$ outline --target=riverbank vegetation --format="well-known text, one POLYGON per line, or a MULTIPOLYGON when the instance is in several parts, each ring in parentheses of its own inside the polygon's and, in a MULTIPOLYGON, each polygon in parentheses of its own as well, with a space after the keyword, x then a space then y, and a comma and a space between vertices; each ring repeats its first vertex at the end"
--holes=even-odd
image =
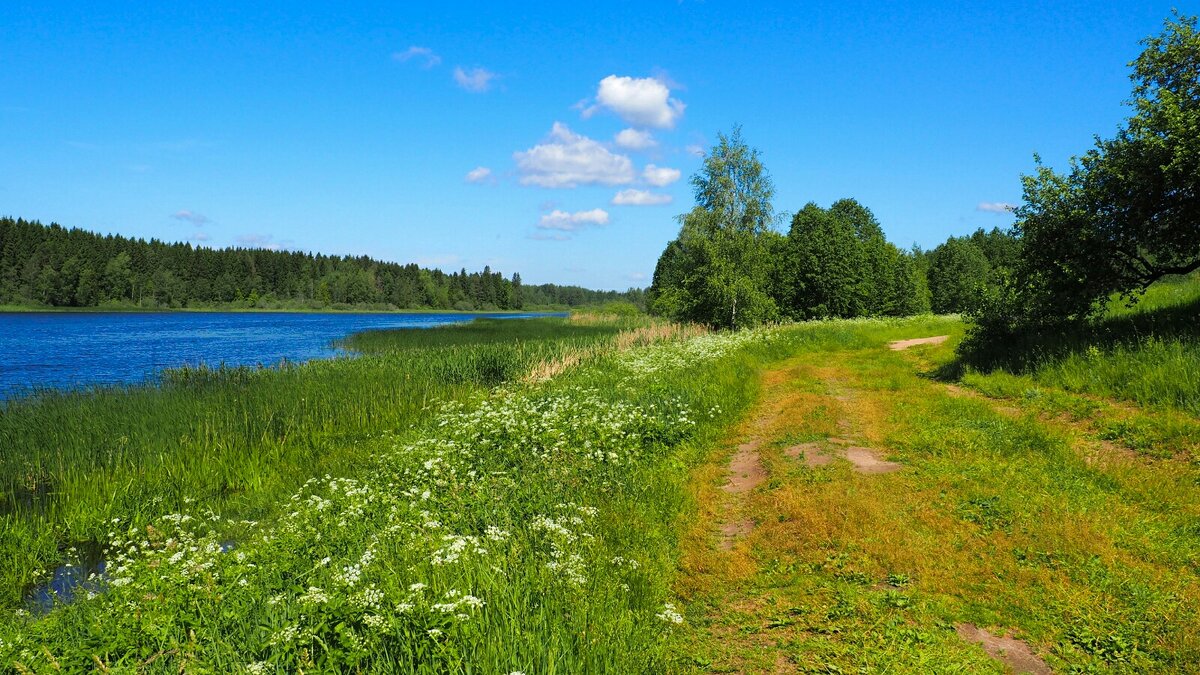
POLYGON ((364 256, 338 256, 249 248, 216 249, 188 244, 141 240, 11 218, 0 218, 0 306, 129 309, 366 309, 384 311, 400 309, 495 310, 564 309, 619 300, 642 304, 641 291, 595 291, 575 286, 523 284, 519 273, 507 277, 486 267, 480 272, 459 271, 448 274, 436 269, 378 261, 364 256))
POLYGON ((1200 337, 1195 198, 1200 61, 1195 19, 1175 17, 1135 63, 1134 116, 1065 176, 1041 169, 1029 179, 1015 229, 954 238, 928 253, 892 246, 870 211, 853 200, 802 207, 779 233, 769 175, 738 131, 720 137, 693 183, 697 201, 658 263, 645 315, 631 296, 564 319, 485 321, 422 331, 367 331, 342 341, 357 356, 270 369, 184 369, 165 372, 159 386, 41 394, 0 406, 0 663, 17 671, 551 673, 556 672, 1196 672, 1200 645, 1200 337))
POLYGON ((3 536, 6 618, 0 620, 0 660, 27 668, 201 668, 248 671, 358 668, 375 671, 642 671, 662 656, 663 638, 675 623, 668 592, 673 534, 689 453, 736 416, 752 396, 755 362, 786 347, 777 331, 714 335, 634 319, 618 322, 543 320, 356 336, 363 356, 272 370, 174 371, 160 387, 54 395, 11 403, 0 416, 5 447, 22 448, 4 473, 24 478, 7 486, 3 536), (81 575, 96 574, 57 601, 47 589, 67 590, 62 579, 38 576, 62 558, 81 575), (528 377, 534 364, 565 359, 572 363, 549 378, 528 377), (99 547, 106 566, 89 568, 85 553, 99 547))
MULTIPOLYGON (((31 669, 284 671, 547 672, 676 672, 787 667, 911 669, 954 664, 985 672, 999 668, 954 629, 959 624, 1008 629, 1054 666, 1177 671, 1198 651, 1188 631, 1200 583, 1194 527, 1200 429, 1188 407, 1200 398, 1200 380, 1172 380, 1176 394, 1147 400, 1145 382, 1106 380, 1107 391, 1071 381, 1073 351, 1027 372, 970 369, 953 352, 968 327, 957 317, 833 320, 717 334, 638 317, 584 316, 572 320, 486 321, 425 331, 374 331, 347 338, 361 356, 276 370, 172 371, 160 387, 54 395, 14 403, 0 414, 6 446, 28 449, 3 475, 43 476, 40 491, 8 485, 3 534, 6 618, 0 619, 0 660, 31 669), (730 451, 758 437, 767 477, 734 506, 724 503, 730 451), (831 449, 848 440, 902 467, 896 475, 859 475, 831 449), (830 451, 830 463, 811 467, 787 449, 812 443, 830 451), (950 334, 942 345, 895 353, 888 341, 950 334), (872 480, 904 487, 872 490, 872 480), (856 518, 829 518, 848 508, 856 518)), ((1111 317, 1152 323, 1194 301, 1200 284, 1153 289, 1154 301, 1111 317)), ((1129 353, 1090 355, 1120 366, 1129 353)))
POLYGON ((181 510, 188 504, 211 509, 234 502, 251 517, 320 471, 342 470, 368 439, 424 422, 430 405, 517 378, 537 364, 616 335, 620 324, 575 328, 559 318, 516 322, 480 320, 468 331, 451 327, 419 331, 394 331, 381 339, 350 339, 365 355, 269 368, 187 368, 165 371, 160 387, 116 387, 61 393, 52 391, 6 402, 0 410, 0 446, 10 450, 0 454, 0 513, 8 514, 0 538, 7 554, 0 563, 0 591, 10 602, 56 560, 64 543, 93 541, 106 535, 109 520, 181 510))

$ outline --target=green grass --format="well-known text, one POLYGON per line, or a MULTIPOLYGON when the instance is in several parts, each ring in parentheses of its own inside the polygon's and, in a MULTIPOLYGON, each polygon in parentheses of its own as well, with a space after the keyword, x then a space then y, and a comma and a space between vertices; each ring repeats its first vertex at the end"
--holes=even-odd
POLYGON ((5 454, 0 574, 9 611, 0 612, 0 663, 35 671, 544 673, 768 670, 781 664, 818 671, 999 669, 951 630, 959 620, 1018 630, 1057 666, 1096 671, 1183 670, 1200 649, 1189 629, 1197 617, 1197 479, 1185 452, 1194 427, 1147 424, 1186 415, 1168 404, 1139 418, 1028 373, 971 373, 965 383, 998 400, 952 394, 930 376, 949 361, 965 327, 952 317, 840 321, 686 337, 643 319, 500 321, 422 331, 365 333, 344 342, 361 356, 271 370, 175 370, 160 388, 111 389, 22 400, 0 411, 0 444, 21 450, 5 454), (739 432, 771 434, 761 446, 769 479, 742 503, 759 527, 727 560, 712 546, 731 430, 755 404, 781 406, 766 427, 746 419, 739 432), (89 539, 103 544, 108 568, 101 592, 41 613, 19 611, 21 591, 51 565, 78 555, 64 546, 89 539), (909 467, 897 474, 860 477, 843 460, 816 470, 783 455, 784 447, 837 435, 850 435, 909 467), (1140 455, 1088 457, 1105 435, 1147 448, 1140 455), (887 341, 950 334, 945 346, 890 352, 887 341), (1172 453, 1159 453, 1167 427, 1175 429, 1172 453), (659 342, 616 338, 625 329, 659 342))
MULTIPOLYGON (((142 496, 106 506, 92 496, 125 480, 99 479, 88 489, 54 493, 57 508, 5 520, 19 527, 77 509, 106 545, 109 575, 104 593, 59 606, 47 614, 0 617, 0 659, 34 669, 65 668, 252 670, 471 672, 637 672, 655 669, 669 625, 663 618, 674 557, 674 517, 679 511, 691 455, 739 414, 753 395, 753 371, 777 346, 766 333, 717 336, 593 354, 588 361, 548 382, 529 385, 513 379, 492 391, 477 384, 441 385, 469 354, 507 349, 523 363, 602 341, 616 331, 560 324, 482 325, 478 329, 397 335, 366 338, 380 355, 278 371, 191 372, 173 378, 162 391, 111 392, 30 402, 7 412, 22 420, 53 410, 85 420, 89 404, 116 406, 154 429, 171 420, 146 414, 181 394, 180 420, 213 405, 252 428, 245 447, 228 455, 216 447, 235 434, 214 433, 206 453, 182 453, 154 462, 146 449, 92 457, 89 471, 53 466, 44 474, 94 476, 97 470, 121 472, 142 496), (339 428, 307 454, 297 453, 274 434, 260 436, 255 420, 283 395, 329 393, 326 424, 339 428), (245 492, 262 497, 251 515, 243 502, 204 494, 213 453, 231 463, 245 456, 225 477, 291 475, 245 492), (364 416, 365 380, 403 393, 364 416), (245 452, 245 448, 278 441, 280 453, 245 452), (496 331, 538 339, 499 341, 496 331), (156 471, 171 482, 141 480, 156 471), (229 397, 196 402, 195 394, 229 397), (169 485, 170 499, 154 499, 169 485)), ((164 443, 176 430, 141 432, 164 443)), ((308 426, 307 413, 275 417, 308 426)), ((47 423, 21 425, 27 435, 47 423)))
MULTIPOLYGON (((1200 467, 1186 454, 1163 460, 1162 425, 1144 425, 1140 419, 1177 419, 1174 411, 1144 411, 1120 426, 1091 427, 1110 405, 1042 384, 1034 394, 1025 376, 977 374, 965 381, 990 397, 950 388, 924 374, 953 358, 953 343, 901 352, 880 349, 881 338, 846 341, 830 351, 827 339, 794 342, 798 354, 766 375, 759 406, 693 476, 692 527, 684 536, 682 574, 675 584, 687 622, 673 640, 672 669, 685 672, 1004 672, 983 651, 958 637, 954 626, 967 622, 1026 640, 1057 672, 1197 672, 1200 650, 1194 627, 1200 619, 1200 467), (863 476, 842 459, 814 468, 783 453, 792 444, 815 441, 836 457, 840 444, 826 440, 837 435, 904 466, 898 473, 863 476), (759 487, 741 497, 723 492, 732 446, 756 439, 766 475, 759 487), (752 520, 756 528, 726 552, 713 545, 719 521, 752 520), (1142 439, 1140 455, 1105 446, 1106 434, 1142 439)), ((882 329, 861 325, 863 337, 882 329)))
POLYGON ((424 330, 369 330, 356 333, 340 341, 339 346, 365 354, 384 354, 436 347, 491 345, 499 344, 507 346, 537 343, 571 341, 581 345, 611 335, 622 329, 643 325, 646 320, 633 317, 623 321, 598 324, 580 324, 558 319, 536 320, 480 319, 464 324, 450 324, 424 330))
POLYGON ((1002 372, 1026 378, 1029 387, 1052 387, 1075 393, 1132 402, 1149 408, 1174 410, 1193 415, 1200 414, 1200 299, 1200 276, 1169 279, 1152 286, 1139 301, 1131 306, 1115 299, 1110 304, 1104 317, 1090 324, 1071 327, 1049 334, 1023 335, 986 353, 967 351, 957 368, 960 372, 964 365, 978 373, 1002 372))
POLYGON ((533 364, 615 335, 618 326, 574 330, 563 318, 523 321, 483 321, 477 329, 489 344, 471 348, 462 337, 476 329, 376 332, 371 339, 380 353, 265 369, 244 368, 184 369, 166 372, 161 387, 119 387, 68 393, 47 392, 0 406, 0 446, 10 450, 0 454, 0 588, 0 602, 10 607, 19 602, 22 592, 62 559, 61 549, 73 543, 103 540, 114 517, 144 523, 160 514, 209 507, 251 519, 273 512, 279 500, 312 476, 351 471, 364 446, 385 433, 398 433, 428 423, 430 407, 437 401, 456 400, 524 374, 533 364), (515 340, 523 334, 542 338, 529 341, 515 340), (403 345, 404 349, 382 349, 387 344, 403 345))

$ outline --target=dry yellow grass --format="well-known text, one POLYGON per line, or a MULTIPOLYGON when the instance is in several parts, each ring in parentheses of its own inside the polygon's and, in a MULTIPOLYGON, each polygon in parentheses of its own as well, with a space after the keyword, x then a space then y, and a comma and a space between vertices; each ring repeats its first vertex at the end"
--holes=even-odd
MULTIPOLYGON (((662 342, 686 339, 706 333, 709 329, 697 324, 681 324, 650 318, 647 325, 639 326, 620 331, 609 342, 568 351, 559 357, 537 363, 522 379, 530 384, 549 380, 595 356, 612 350, 621 351, 662 342)), ((594 314, 571 314, 571 321, 586 325, 592 325, 618 322, 621 318, 616 315, 594 314)))
POLYGON ((1002 669, 982 649, 943 627, 968 622, 1022 638, 1054 667, 1175 671, 1200 651, 1200 637, 1190 628, 1200 616, 1200 556, 1170 543, 1176 526, 1163 522, 1167 503, 1172 521, 1184 523, 1200 511, 1196 469, 1185 462, 1160 461, 1106 448, 1086 422, 1022 411, 994 410, 1007 406, 918 376, 923 355, 886 352, 881 348, 798 358, 763 374, 761 401, 730 438, 693 472, 691 519, 682 524, 680 596, 700 617, 681 649, 718 670, 744 672, 794 672, 801 668, 922 672, 950 667, 976 672, 1002 669), (843 440, 866 446, 905 465, 897 474, 861 475, 844 459, 814 468, 784 450, 802 442, 837 456, 843 440), (756 439, 767 479, 758 489, 735 497, 721 491, 733 447, 756 439), (757 526, 726 552, 715 545, 718 524, 733 518, 752 520, 757 526))

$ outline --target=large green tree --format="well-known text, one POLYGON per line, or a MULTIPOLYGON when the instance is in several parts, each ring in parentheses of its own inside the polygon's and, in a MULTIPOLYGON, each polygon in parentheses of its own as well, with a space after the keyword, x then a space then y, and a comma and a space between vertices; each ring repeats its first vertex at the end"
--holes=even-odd
POLYGON ((969 238, 952 237, 932 251, 929 257, 928 280, 932 311, 939 313, 952 313, 965 312, 977 308, 988 284, 991 267, 983 251, 969 238))
POLYGON ((719 133, 718 141, 706 156, 701 170, 691 178, 696 204, 690 212, 682 216, 679 237, 667 246, 659 260, 651 290, 651 306, 654 311, 681 320, 693 321, 720 327, 744 327, 772 319, 777 315, 776 303, 768 291, 771 285, 770 236, 774 218, 772 202, 774 187, 757 151, 746 144, 738 127, 729 134, 719 133))
POLYGON ((779 263, 788 268, 790 292, 786 302, 789 316, 799 319, 860 316, 866 314, 870 290, 866 273, 866 258, 854 225, 851 221, 811 202, 794 214, 788 236, 788 256, 779 263))
POLYGON ((787 315, 796 319, 867 316, 902 316, 929 311, 928 294, 922 269, 913 255, 901 250, 886 240, 879 222, 868 208, 853 199, 840 199, 826 210, 811 202, 793 216, 785 247, 776 262, 780 269, 780 303, 787 315))
POLYGON ((1114 292, 1131 299, 1161 277, 1200 269, 1200 39, 1196 17, 1176 17, 1165 22, 1164 32, 1143 41, 1144 51, 1132 64, 1132 114, 1112 139, 1098 139, 1094 148, 1072 162, 1068 173, 1059 173, 1039 163, 1034 174, 1023 177, 1024 203, 1016 211, 1016 229, 1023 241, 1014 280, 1003 302, 995 302, 981 319, 984 326, 1013 328, 1022 324, 1042 324, 1094 316, 1114 292))

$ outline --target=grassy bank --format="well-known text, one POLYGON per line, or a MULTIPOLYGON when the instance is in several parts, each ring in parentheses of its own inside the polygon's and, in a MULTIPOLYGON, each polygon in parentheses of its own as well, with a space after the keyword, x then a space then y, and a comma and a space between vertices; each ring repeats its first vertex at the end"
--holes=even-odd
POLYGON ((1148 407, 1174 410, 1195 416, 1200 414, 1200 299, 1200 275, 1168 280, 1154 285, 1132 306, 1114 298, 1102 319, 1088 325, 1072 326, 1059 330, 1021 335, 1011 342, 986 349, 968 349, 959 365, 984 373, 1001 371, 1020 379, 1025 389, 1047 387, 1079 394, 1125 401, 1148 407))
POLYGON ((430 422, 430 406, 439 401, 458 400, 524 374, 535 364, 614 337, 622 326, 610 325, 577 330, 560 318, 516 322, 483 321, 469 328, 398 331, 376 338, 372 354, 273 368, 182 369, 165 373, 162 387, 107 388, 98 391, 43 394, 0 406, 0 495, 0 599, 8 606, 62 558, 62 550, 71 544, 104 540, 113 518, 143 524, 164 513, 210 508, 252 519, 274 511, 279 501, 312 476, 350 471, 364 446, 383 433, 398 433, 430 422), (486 336, 492 345, 472 349, 462 335, 486 336))
MULTIPOLYGON (((2 621, 0 645, 5 660, 40 670, 56 663, 77 667, 242 670, 342 669, 489 672, 642 672, 658 662, 674 613, 666 603, 677 514, 690 454, 736 417, 754 395, 752 373, 760 360, 783 348, 770 331, 710 337, 663 326, 633 327, 551 380, 534 383, 510 376, 496 389, 490 364, 478 380, 460 381, 459 368, 468 355, 506 353, 524 367, 602 342, 623 327, 544 322, 513 329, 498 322, 478 330, 444 328, 448 347, 419 344, 433 337, 369 335, 354 339, 373 356, 278 372, 209 375, 193 373, 157 392, 109 392, 162 405, 178 386, 189 392, 221 391, 236 419, 253 420, 268 410, 232 402, 316 396, 325 390, 349 409, 331 409, 325 423, 342 431, 327 435, 298 431, 265 437, 280 453, 249 453, 262 468, 230 465, 243 449, 193 483, 187 462, 204 460, 229 433, 213 434, 214 448, 153 462, 147 446, 131 463, 91 460, 95 471, 124 471, 130 477, 154 471, 174 483, 170 497, 115 498, 103 514, 82 514, 106 546, 108 569, 103 591, 43 614, 22 614, 2 621), (291 463, 291 482, 276 479, 232 500, 199 489, 236 476, 276 474, 291 463), (362 379, 409 393, 364 411, 362 379), (283 438, 308 438, 313 452, 300 452, 283 438), (322 380, 325 367, 350 379, 322 380), (271 389, 278 380, 308 390, 271 389)), ((85 419, 94 396, 37 401, 5 412, 31 434, 35 416, 53 408, 85 419)), ((53 519, 90 499, 93 510, 105 506, 98 486, 125 483, 106 477, 89 490, 53 491, 58 509, 42 509, 35 517, 53 519)), ((128 416, 153 419, 121 399, 128 416)), ((9 516, 5 522, 20 528, 32 515, 9 516)), ((153 436, 164 443, 178 430, 167 428, 153 436)), ((64 466, 45 472, 61 478, 64 466)))

